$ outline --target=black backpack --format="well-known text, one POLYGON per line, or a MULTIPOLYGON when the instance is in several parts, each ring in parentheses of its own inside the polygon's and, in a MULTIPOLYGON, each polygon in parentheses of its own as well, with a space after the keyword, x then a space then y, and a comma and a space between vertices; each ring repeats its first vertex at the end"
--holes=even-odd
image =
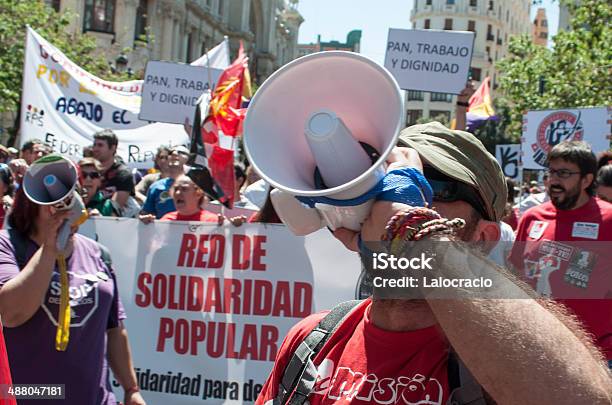
MULTIPOLYGON (((297 405, 308 404, 308 397, 313 391, 317 375, 317 369, 312 361, 316 355, 341 324, 348 314, 362 301, 358 300, 354 300, 341 303, 332 309, 306 337, 297 348, 290 359, 285 369, 279 385, 277 397, 273 401, 273 405, 297 405)), ((448 372, 450 392, 451 392, 447 405, 488 405, 494 403, 461 361, 455 352, 451 350, 448 361, 448 372)))

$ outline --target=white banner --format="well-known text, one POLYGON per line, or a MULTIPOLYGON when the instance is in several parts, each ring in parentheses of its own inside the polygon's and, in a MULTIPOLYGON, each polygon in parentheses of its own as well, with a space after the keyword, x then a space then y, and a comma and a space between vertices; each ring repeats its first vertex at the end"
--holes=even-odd
POLYGON ((149 405, 171 404, 176 405, 198 404, 241 403, 253 401, 271 370, 275 356, 289 328, 308 314, 330 308, 342 301, 353 299, 361 266, 357 254, 348 251, 325 229, 305 237, 294 237, 284 225, 250 224, 239 227, 181 222, 157 222, 146 225, 137 220, 100 217, 85 222, 80 233, 91 236, 109 248, 118 280, 119 292, 128 316, 126 321, 135 365, 143 395, 149 405))
MULTIPOLYGON (((129 166, 145 168, 151 167, 156 150, 161 145, 188 145, 190 138, 181 125, 147 122, 138 119, 141 103, 142 81, 110 82, 100 79, 84 70, 72 62, 60 51, 30 28, 28 27, 25 54, 21 115, 21 145, 31 139, 37 138, 49 144, 55 151, 74 160, 79 160, 82 156, 82 149, 93 144, 93 133, 108 127, 114 131, 119 139, 118 153, 129 166)), ((217 68, 224 68, 230 63, 226 58, 226 66, 213 66, 217 68)))
POLYGON ((170 123, 183 124, 186 118, 191 120, 194 114, 196 103, 202 93, 215 87, 217 81, 223 70, 162 61, 149 61, 146 66, 145 76, 142 93, 142 103, 139 118, 143 120, 151 120, 170 123))
POLYGON ((459 94, 465 87, 469 72, 472 55, 473 42, 475 37, 474 32, 429 30, 414 29, 410 30, 389 28, 384 66, 393 74, 402 90, 415 90, 459 94))
POLYGON ((552 110, 528 111, 523 120, 523 136, 521 140, 523 167, 527 169, 544 169, 547 155, 551 148, 564 140, 582 140, 590 145, 594 153, 596 153, 610 149, 610 125, 611 113, 609 109, 604 107, 552 110))
POLYGON ((496 147, 496 158, 502 169, 505 176, 522 183, 522 178, 521 155, 520 157, 521 149, 520 144, 498 144, 496 147))

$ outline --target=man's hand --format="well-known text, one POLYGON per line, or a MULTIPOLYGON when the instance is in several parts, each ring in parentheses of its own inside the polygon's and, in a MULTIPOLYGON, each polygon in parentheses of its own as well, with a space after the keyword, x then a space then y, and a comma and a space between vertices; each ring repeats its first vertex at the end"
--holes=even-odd
POLYGON ((474 82, 470 80, 466 83, 466 87, 462 90, 458 96, 457 101, 458 102, 467 103, 476 90, 474 84, 474 82))
POLYGON ((28 166, 25 160, 23 159, 14 159, 9 162, 9 167, 12 172, 14 177, 20 182, 28 168, 28 166))
POLYGON ((139 218, 144 224, 148 224, 153 222, 156 218, 155 215, 151 214, 141 214, 140 213, 139 218))
MULTIPOLYGON (((361 230, 361 237, 363 241, 379 241, 384 233, 387 222, 394 214, 409 207, 404 204, 387 201, 377 201, 373 205, 369 216, 364 223, 361 230)), ((391 152, 387 158, 387 171, 408 167, 416 168, 422 172, 423 166, 418 154, 414 149, 403 147, 396 147, 391 152)), ((347 249, 354 251, 358 251, 358 241, 359 233, 345 228, 340 228, 332 232, 334 236, 344 244, 347 249)))

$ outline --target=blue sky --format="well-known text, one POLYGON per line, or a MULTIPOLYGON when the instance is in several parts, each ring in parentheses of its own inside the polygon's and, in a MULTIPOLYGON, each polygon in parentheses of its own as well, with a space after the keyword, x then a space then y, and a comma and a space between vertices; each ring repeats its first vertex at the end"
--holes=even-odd
MULTIPOLYGON (((384 60, 385 48, 388 28, 411 28, 410 13, 414 0, 300 0, 298 9, 305 20, 300 27, 298 43, 314 43, 319 33, 322 41, 336 40, 344 42, 349 31, 356 29, 362 29, 361 52, 367 56, 382 64, 384 60)), ((551 0, 544 0, 541 6, 532 6, 532 20, 537 7, 546 7, 549 24, 549 37, 556 34, 558 22, 558 2, 551 0)))

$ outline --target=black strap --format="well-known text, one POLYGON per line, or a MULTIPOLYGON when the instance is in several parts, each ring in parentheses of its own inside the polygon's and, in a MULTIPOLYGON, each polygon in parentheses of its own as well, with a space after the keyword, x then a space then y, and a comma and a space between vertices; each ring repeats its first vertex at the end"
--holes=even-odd
POLYGON ((485 399, 484 392, 481 386, 461 360, 455 351, 451 348, 448 360, 448 377, 450 393, 447 405, 486 405, 490 403, 485 399))
POLYGON ((331 310, 319 323, 300 344, 293 354, 286 367, 280 384, 278 395, 274 402, 276 404, 300 405, 305 403, 313 388, 317 375, 317 371, 312 360, 321 349, 325 343, 336 330, 342 322, 345 317, 362 301, 358 300, 354 300, 341 303, 331 310))
POLYGON ((27 239, 20 233, 14 229, 8 229, 9 237, 15 251, 15 256, 17 264, 20 270, 24 268, 27 263, 26 261, 27 239))

